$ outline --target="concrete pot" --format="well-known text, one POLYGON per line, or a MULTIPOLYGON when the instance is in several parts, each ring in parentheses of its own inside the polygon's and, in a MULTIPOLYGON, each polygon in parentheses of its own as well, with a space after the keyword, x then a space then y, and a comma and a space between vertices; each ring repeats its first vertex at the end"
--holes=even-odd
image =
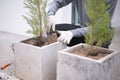
POLYGON ((69 53, 69 52, 77 47, 86 46, 85 44, 80 44, 75 46, 74 46, 70 48, 65 49, 58 52, 58 56, 57 71, 57 80, 120 80, 120 52, 116 51, 114 51, 110 54, 98 60, 92 59, 86 57, 80 56, 73 54, 69 53))
POLYGON ((14 47, 15 57, 16 61, 15 59, 15 75, 19 78, 23 80, 56 80, 56 66, 57 58, 56 60, 57 52, 57 51, 62 49, 66 47, 66 46, 61 43, 57 42, 51 44, 46 46, 40 47, 34 46, 27 44, 19 42, 15 43, 14 42, 14 47))

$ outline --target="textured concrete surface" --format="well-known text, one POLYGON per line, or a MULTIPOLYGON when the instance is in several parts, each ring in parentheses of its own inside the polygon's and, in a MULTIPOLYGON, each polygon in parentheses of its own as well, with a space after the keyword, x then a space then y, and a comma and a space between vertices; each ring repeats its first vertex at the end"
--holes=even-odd
MULTIPOLYGON (((0 31, 0 67, 5 64, 8 63, 9 63, 13 62, 14 63, 14 59, 16 58, 14 58, 14 54, 11 48, 12 43, 23 39, 28 38, 28 37, 21 35, 19 35, 7 32, 0 31)), ((114 38, 110 46, 110 49, 116 50, 120 50, 120 27, 116 27, 116 29, 114 30, 116 30, 114 38)), ((6 68, 5 70, 1 71, 0 72, 5 72, 11 75, 14 73, 14 64, 13 65, 12 63, 12 65, 6 68)))
POLYGON ((14 77, 14 61, 15 57, 14 59, 14 54, 11 48, 13 43, 17 41, 23 40, 24 39, 28 37, 26 36, 20 35, 7 32, 0 31, 0 67, 1 67, 8 63, 12 63, 10 66, 3 70, 0 70, 0 72, 5 72, 9 75, 13 75, 14 77))
POLYGON ((56 71, 57 55, 57 51, 62 49, 66 48, 66 46, 59 42, 55 42, 55 43, 41 47, 38 47, 29 45, 22 43, 16 43, 14 44, 15 60, 15 65, 16 63, 15 68, 16 66, 15 71, 16 77, 17 77, 24 80, 56 80, 56 71))
POLYGON ((6 61, 4 60, 8 61, 15 56, 14 55, 14 54, 11 48, 13 43, 17 41, 19 41, 26 38, 26 36, 19 35, 7 32, 0 31, 0 66, 2 63, 2 61, 6 61))
MULTIPOLYGON (((3 78, 2 79, 3 80, 21 80, 13 76, 11 76, 4 72, 0 72, 0 78, 3 78)), ((0 79, 0 80, 1 80, 1 79, 0 79)))
POLYGON ((80 44, 78 45, 77 45, 73 47, 67 49, 63 51, 59 51, 58 55, 57 72, 57 80, 120 80, 120 52, 116 52, 116 51, 98 60, 91 59, 89 58, 76 55, 70 54, 69 51, 70 51, 77 47, 82 47, 84 46, 80 44))

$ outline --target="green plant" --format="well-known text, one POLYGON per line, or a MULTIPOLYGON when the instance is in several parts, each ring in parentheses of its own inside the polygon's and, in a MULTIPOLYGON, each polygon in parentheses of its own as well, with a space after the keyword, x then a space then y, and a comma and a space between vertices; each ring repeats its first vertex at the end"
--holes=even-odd
POLYGON ((36 39, 40 42, 39 43, 43 42, 43 32, 47 32, 46 31, 48 27, 47 28, 48 24, 47 26, 48 22, 48 18, 47 14, 45 10, 47 5, 47 0, 25 0, 24 3, 25 7, 28 11, 25 16, 24 14, 23 16, 26 20, 29 25, 31 26, 31 30, 28 30, 28 33, 32 33, 33 34, 35 38, 38 38, 36 39))
POLYGON ((85 35, 85 39, 87 44, 89 44, 91 48, 90 47, 90 51, 88 55, 95 55, 97 54, 92 51, 96 49, 93 49, 93 44, 96 46, 102 46, 102 44, 103 44, 107 41, 111 39, 112 39, 114 32, 114 30, 111 30, 110 27, 111 17, 108 11, 108 10, 110 7, 110 6, 107 2, 107 0, 87 0, 87 13, 90 20, 90 23, 87 23, 87 26, 89 26, 88 29, 88 34, 85 35))

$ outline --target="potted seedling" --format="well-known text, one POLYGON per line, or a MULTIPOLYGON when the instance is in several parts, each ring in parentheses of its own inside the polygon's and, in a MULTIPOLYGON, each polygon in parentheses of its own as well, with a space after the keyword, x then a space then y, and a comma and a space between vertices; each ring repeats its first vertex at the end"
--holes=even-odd
POLYGON ((45 11, 47 4, 47 0, 25 0, 24 4, 26 9, 30 12, 25 13, 27 14, 23 16, 31 27, 31 30, 27 31, 35 36, 34 37, 15 43, 14 43, 15 61, 15 67, 16 65, 15 72, 16 76, 21 79, 26 80, 56 80, 56 58, 57 54, 56 54, 58 50, 65 48, 66 46, 61 43, 57 42, 56 43, 57 36, 56 38, 56 34, 53 34, 50 38, 46 37, 46 35, 48 28, 48 17, 46 12, 45 11))
POLYGON ((120 67, 120 63, 119 59, 120 55, 120 52, 116 51, 113 51, 106 48, 102 48, 101 46, 105 46, 102 44, 104 44, 113 37, 114 31, 109 28, 111 19, 110 14, 106 10, 111 6, 105 3, 107 3, 106 1, 108 0, 87 0, 87 10, 88 16, 90 20, 90 23, 87 23, 88 29, 88 34, 85 35, 86 43, 87 44, 79 44, 70 48, 65 49, 58 52, 59 53, 58 56, 57 73, 57 80, 119 80, 120 70, 119 72, 120 67))

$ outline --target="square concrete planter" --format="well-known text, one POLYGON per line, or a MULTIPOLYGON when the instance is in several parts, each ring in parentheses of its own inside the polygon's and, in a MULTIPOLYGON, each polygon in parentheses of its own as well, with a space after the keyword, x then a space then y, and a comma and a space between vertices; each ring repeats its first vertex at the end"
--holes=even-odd
POLYGON ((87 46, 84 44, 80 44, 75 46, 74 46, 70 48, 67 48, 58 52, 58 56, 57 71, 57 80, 120 80, 120 52, 116 51, 114 51, 110 54, 98 60, 93 59, 81 56, 80 56, 70 53, 69 52, 78 47, 82 47, 85 46, 83 47, 87 46))
POLYGON ((51 44, 46 46, 40 47, 34 46, 27 44, 19 42, 15 43, 14 44, 15 60, 15 75, 19 78, 23 80, 56 80, 56 65, 57 61, 56 57, 57 55, 57 51, 65 48, 66 46, 61 43, 57 42, 51 44))

